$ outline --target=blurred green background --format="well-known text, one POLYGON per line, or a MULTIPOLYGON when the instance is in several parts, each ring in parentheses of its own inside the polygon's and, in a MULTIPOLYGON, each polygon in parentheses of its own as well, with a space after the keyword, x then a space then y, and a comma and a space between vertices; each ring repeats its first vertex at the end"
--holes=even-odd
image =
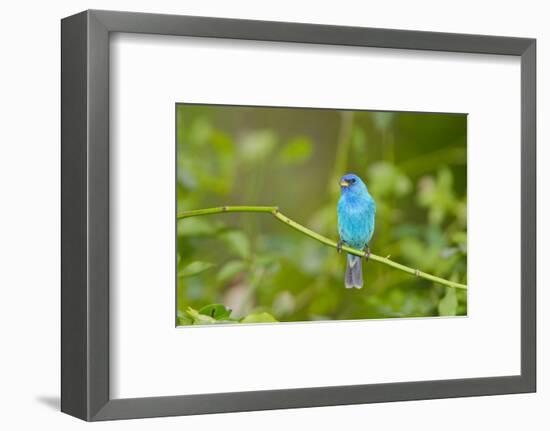
MULTIPOLYGON (((466 115, 399 112, 345 111, 322 109, 273 108, 178 104, 176 108, 177 126, 177 210, 181 211, 227 205, 257 205, 278 206, 281 212, 298 222, 334 240, 338 240, 336 208, 340 192, 338 180, 345 173, 354 172, 363 178, 377 204, 376 229, 370 244, 372 252, 412 267, 460 283, 467 284, 466 177, 466 115)), ((177 223, 177 325, 220 323, 386 318, 467 314, 467 291, 438 285, 373 261, 364 264, 364 289, 344 289, 345 256, 280 223, 269 214, 229 213, 181 219, 177 223)))

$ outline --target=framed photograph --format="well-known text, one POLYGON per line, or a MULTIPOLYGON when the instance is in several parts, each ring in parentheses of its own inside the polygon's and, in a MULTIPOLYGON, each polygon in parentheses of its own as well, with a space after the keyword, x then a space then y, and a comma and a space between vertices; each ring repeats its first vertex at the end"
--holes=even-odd
POLYGON ((328 109, 182 104, 176 105, 177 151, 176 158, 177 224, 177 322, 179 326, 213 324, 262 323, 420 317, 467 316, 467 207, 466 202, 467 154, 467 114, 358 111, 328 109), (343 259, 336 251, 346 246, 356 248, 359 255, 349 254, 343 259), (396 266, 391 256, 404 260, 412 267, 396 266), (374 243, 385 255, 380 257, 369 250, 374 243), (387 265, 362 264, 365 259, 387 265), (427 274, 428 269, 448 279, 427 274), (336 233, 340 242, 331 241, 336 233))
POLYGON ((62 21, 62 411, 88 421, 533 392, 536 388, 536 43, 534 39, 88 10, 62 21))

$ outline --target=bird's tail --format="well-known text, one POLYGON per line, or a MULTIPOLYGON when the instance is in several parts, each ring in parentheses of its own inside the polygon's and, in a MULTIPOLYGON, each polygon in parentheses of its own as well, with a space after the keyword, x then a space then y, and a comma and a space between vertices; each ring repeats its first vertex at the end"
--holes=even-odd
POLYGON ((347 263, 345 275, 345 288, 355 288, 359 289, 363 286, 362 263, 361 257, 349 254, 347 256, 347 263))

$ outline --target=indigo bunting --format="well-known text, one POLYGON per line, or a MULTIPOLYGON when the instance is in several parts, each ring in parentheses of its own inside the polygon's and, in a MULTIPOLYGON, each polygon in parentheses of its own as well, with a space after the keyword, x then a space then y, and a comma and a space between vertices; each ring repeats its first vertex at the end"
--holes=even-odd
MULTIPOLYGON (((375 202, 369 193, 367 187, 363 181, 355 174, 346 174, 340 179, 341 195, 338 204, 338 228, 340 239, 338 246, 338 251, 341 252, 341 248, 344 244, 350 247, 366 251, 367 260, 370 253, 368 244, 372 237, 375 226, 375 218, 376 206, 375 202)), ((362 266, 361 257, 349 254, 347 254, 347 263, 345 275, 345 288, 356 288, 360 289, 363 285, 362 266)))

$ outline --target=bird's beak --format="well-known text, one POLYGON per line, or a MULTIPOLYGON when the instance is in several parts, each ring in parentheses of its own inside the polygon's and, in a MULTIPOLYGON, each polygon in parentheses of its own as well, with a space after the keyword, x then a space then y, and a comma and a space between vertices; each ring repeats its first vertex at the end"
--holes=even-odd
POLYGON ((349 182, 345 181, 347 180, 343 180, 340 182, 340 186, 343 187, 347 187, 349 186, 349 182))

